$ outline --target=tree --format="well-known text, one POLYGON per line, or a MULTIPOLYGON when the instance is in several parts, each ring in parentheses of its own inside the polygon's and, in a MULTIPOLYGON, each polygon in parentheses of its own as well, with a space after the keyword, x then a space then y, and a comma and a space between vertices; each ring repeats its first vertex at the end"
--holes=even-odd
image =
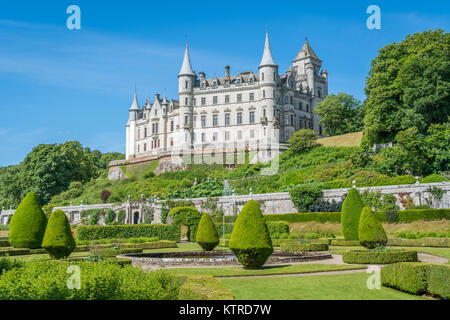
POLYGON ((47 218, 43 211, 35 193, 31 192, 21 201, 10 222, 9 241, 14 248, 40 248, 42 243, 47 223, 47 218))
POLYGON ((358 228, 360 217, 361 212, 365 205, 360 196, 356 188, 351 188, 344 201, 342 206, 341 217, 341 222, 344 236, 345 240, 358 240, 358 228))
POLYGON ((219 243, 219 239, 217 231, 211 218, 209 214, 205 212, 202 217, 200 221, 198 226, 196 238, 196 242, 201 246, 204 251, 212 251, 219 243))
POLYGON ((68 219, 65 214, 62 210, 55 210, 51 215, 46 228, 44 237, 42 243, 42 247, 47 250, 51 258, 56 259, 63 259, 68 257, 72 253, 76 246, 75 240, 72 234, 68 219))
POLYGON ((293 133, 288 141, 289 144, 291 149, 295 152, 300 152, 306 149, 308 149, 316 145, 316 141, 318 137, 314 130, 308 129, 301 129, 293 133))
POLYGON ((372 249, 378 246, 385 246, 387 243, 387 236, 384 230, 380 221, 378 221, 375 215, 372 210, 368 207, 364 207, 361 213, 358 229, 359 240, 362 245, 368 248, 372 249))
POLYGON ((321 117, 320 122, 324 127, 326 133, 331 136, 345 134, 345 133, 356 132, 362 130, 362 125, 364 113, 359 100, 348 94, 340 93, 337 95, 331 94, 326 97, 322 102, 318 103, 313 112, 321 117))
POLYGON ((111 195, 111 192, 109 190, 105 189, 103 189, 100 194, 100 198, 103 203, 106 204, 108 200, 108 199, 111 195))
POLYGON ((9 208, 10 206, 17 207, 23 197, 22 193, 24 189, 20 173, 20 166, 7 166, 9 167, 0 168, 0 207, 4 207, 9 208))
POLYGON ((375 143, 392 142, 398 131, 413 127, 417 127, 420 133, 425 133, 432 123, 446 123, 450 114, 450 65, 449 53, 450 45, 450 35, 439 29, 434 31, 427 31, 408 36, 399 43, 392 43, 380 49, 377 57, 372 61, 365 89, 367 97, 365 103, 364 132, 362 145, 369 148, 375 143))
POLYGON ((307 184, 303 184, 292 187, 289 191, 291 199, 295 206, 298 212, 308 212, 311 206, 315 204, 317 200, 323 196, 323 193, 321 185, 314 183, 309 183, 307 184))
POLYGON ((252 269, 258 269, 263 266, 272 253, 273 249, 271 238, 268 229, 261 212, 258 202, 251 200, 245 204, 237 218, 233 229, 229 244, 229 248, 233 251, 238 259, 245 268, 252 269))

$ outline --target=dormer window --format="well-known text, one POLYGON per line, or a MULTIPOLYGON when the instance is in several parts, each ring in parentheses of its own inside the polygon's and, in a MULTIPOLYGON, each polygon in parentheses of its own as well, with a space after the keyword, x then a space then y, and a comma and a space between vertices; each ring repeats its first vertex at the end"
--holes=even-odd
POLYGON ((205 89, 206 85, 204 81, 203 82, 202 81, 200 85, 201 89, 205 89))
POLYGON ((217 81, 213 81, 213 86, 216 87, 217 87, 217 81))
POLYGON ((254 81, 253 77, 250 77, 249 79, 249 83, 252 84, 254 83, 254 81))
POLYGON ((240 85, 241 83, 241 79, 237 79, 236 82, 237 85, 240 85))

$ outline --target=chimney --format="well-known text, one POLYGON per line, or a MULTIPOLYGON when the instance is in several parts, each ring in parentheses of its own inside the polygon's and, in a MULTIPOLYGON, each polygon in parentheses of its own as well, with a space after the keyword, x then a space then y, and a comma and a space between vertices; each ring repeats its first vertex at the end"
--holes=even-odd
POLYGON ((225 72, 225 78, 228 78, 226 79, 230 78, 230 67, 231 66, 227 65, 225 67, 226 74, 225 72))

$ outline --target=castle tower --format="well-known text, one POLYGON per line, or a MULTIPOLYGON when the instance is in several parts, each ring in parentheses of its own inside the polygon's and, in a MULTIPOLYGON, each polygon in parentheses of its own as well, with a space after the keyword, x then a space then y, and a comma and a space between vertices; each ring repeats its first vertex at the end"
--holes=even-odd
POLYGON ((129 118, 128 122, 126 126, 126 159, 129 160, 133 156, 134 156, 136 152, 135 148, 136 134, 136 122, 138 119, 140 110, 137 98, 137 94, 135 89, 133 101, 131 106, 129 110, 129 118))
POLYGON ((278 65, 274 61, 271 50, 268 33, 266 32, 264 51, 259 67, 260 93, 261 100, 264 101, 266 111, 265 112, 267 120, 267 130, 269 134, 267 138, 267 144, 271 144, 271 139, 276 139, 278 144, 279 128, 275 120, 276 120, 275 116, 277 112, 275 110, 275 90, 279 79, 278 70, 278 65))
POLYGON ((192 69, 190 59, 188 47, 186 42, 184 57, 181 69, 178 75, 179 88, 180 118, 180 122, 179 120, 181 131, 180 142, 183 141, 183 146, 190 148, 192 147, 193 139, 193 90, 195 78, 195 74, 192 69))

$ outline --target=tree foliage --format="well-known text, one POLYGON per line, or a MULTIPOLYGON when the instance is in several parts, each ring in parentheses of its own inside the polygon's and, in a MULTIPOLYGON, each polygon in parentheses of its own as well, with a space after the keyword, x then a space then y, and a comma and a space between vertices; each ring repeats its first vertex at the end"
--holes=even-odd
POLYGON ((308 129, 300 129, 292 134, 288 142, 290 146, 291 149, 295 152, 300 152, 304 150, 308 149, 316 145, 316 141, 318 137, 314 130, 308 129))
POLYGON ((427 31, 407 36, 401 43, 392 43, 379 50, 379 54, 372 62, 365 88, 366 92, 363 145, 370 147, 375 143, 382 143, 392 141, 398 132, 415 126, 420 133, 425 133, 432 123, 446 123, 450 114, 450 59, 450 35, 439 29, 434 31, 427 31))
POLYGON ((359 100, 348 94, 342 93, 336 94, 338 95, 331 94, 326 97, 322 102, 318 103, 313 112, 321 117, 320 122, 324 127, 326 134, 332 136, 355 132, 362 130, 362 126, 364 113, 359 100))

